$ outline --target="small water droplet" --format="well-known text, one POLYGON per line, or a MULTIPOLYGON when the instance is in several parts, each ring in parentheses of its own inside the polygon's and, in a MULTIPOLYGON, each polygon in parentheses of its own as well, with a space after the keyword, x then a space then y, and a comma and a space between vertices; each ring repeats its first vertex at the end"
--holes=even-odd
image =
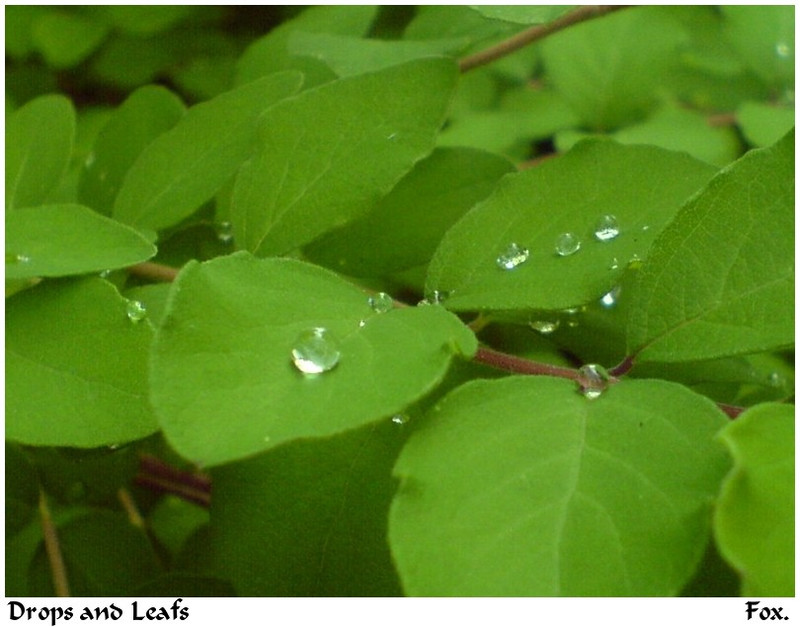
POLYGON ((94 151, 91 151, 87 156, 84 163, 84 167, 89 170, 94 164, 96 160, 96 155, 94 151))
POLYGON ((437 290, 434 290, 428 294, 425 299, 422 300, 417 304, 422 306, 442 304, 449 296, 449 292, 437 290))
POLYGON ((6 264, 28 263, 32 260, 28 255, 20 254, 6 253, 5 258, 6 264))
POLYGON ((388 294, 384 292, 380 292, 374 295, 373 295, 368 298, 368 303, 370 307, 374 312, 379 314, 388 312, 395 306, 392 297, 388 294))
POLYGON ((578 307, 565 308, 562 312, 566 317, 566 325, 571 328, 577 327, 579 323, 578 318, 579 314, 580 314, 586 310, 586 306, 576 306, 578 307))
POLYGON ((521 247, 516 243, 511 243, 496 259, 496 263, 501 269, 512 270, 527 261, 529 257, 529 249, 521 247))
POLYGON ((291 351, 292 359, 296 368, 306 374, 317 374, 331 370, 338 364, 341 355, 338 349, 338 343, 325 328, 315 327, 302 332, 297 338, 291 351))
POLYGON ((610 270, 616 270, 619 268, 619 264, 618 259, 614 257, 609 267, 610 270))
POLYGON ((408 416, 406 416, 402 414, 397 414, 393 416, 392 416, 391 420, 393 423, 401 426, 407 423, 409 419, 408 416))
POLYGON ((387 136, 387 140, 396 140, 397 134, 398 133, 394 132, 387 136))
POLYGON ((580 383, 581 387, 580 391, 588 400, 593 400, 599 397, 608 387, 610 376, 606 369, 599 365, 595 364, 587 364, 578 369, 581 375, 581 379, 580 383))
POLYGON ((775 48, 776 55, 781 58, 788 58, 791 53, 791 49, 788 43, 782 41, 776 43, 775 48))
POLYGON ((594 235, 597 240, 603 242, 609 241, 615 238, 619 235, 620 231, 617 219, 614 215, 606 214, 599 219, 595 226, 594 235))
POLYGON ((234 239, 232 222, 227 221, 222 221, 215 224, 215 229, 218 241, 226 245, 232 244, 234 239))
POLYGON ((641 228, 642 231, 648 231, 650 228, 650 226, 648 225, 643 225, 641 228))
POLYGON ((628 269, 635 270, 640 268, 643 262, 642 261, 638 254, 634 253, 630 259, 627 265, 628 269))
POLYGON ((147 311, 145 305, 141 302, 137 300, 128 300, 126 307, 126 312, 127 316, 132 322, 137 323, 144 319, 147 315, 147 311))
POLYGON ((100 272, 99 275, 100 278, 107 279, 112 274, 112 270, 111 269, 107 269, 100 272))
POLYGON ((536 331, 544 335, 548 335, 552 333, 558 329, 560 325, 560 320, 556 319, 555 321, 545 320, 541 320, 531 321, 528 325, 536 331))
POLYGON ((621 290, 621 286, 616 286, 602 297, 601 296, 600 303, 602 307, 609 308, 614 307, 618 301, 621 290))
POLYGON ((556 240, 555 249, 556 253, 560 256, 568 256, 573 254, 579 250, 581 246, 580 238, 574 233, 570 232, 566 232, 559 235, 556 240))
POLYGON ((782 387, 785 383, 785 379, 779 372, 773 372, 768 375, 767 380, 768 385, 775 387, 782 387))

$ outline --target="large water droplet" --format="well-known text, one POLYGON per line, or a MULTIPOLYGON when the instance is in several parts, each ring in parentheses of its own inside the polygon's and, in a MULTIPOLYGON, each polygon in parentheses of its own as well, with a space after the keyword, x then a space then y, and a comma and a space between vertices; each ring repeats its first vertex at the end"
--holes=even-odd
POLYGON ((574 233, 570 232, 566 232, 559 235, 556 240, 555 249, 556 253, 560 256, 568 256, 573 254, 579 250, 581 246, 580 238, 574 233))
POLYGON ((325 328, 315 327, 302 332, 295 341, 291 353, 293 362, 296 368, 306 374, 317 374, 331 370, 338 364, 341 354, 338 348, 338 343, 325 328))
POLYGON ((233 226, 231 222, 225 221, 215 224, 215 229, 218 240, 223 244, 228 245, 232 243, 234 238, 233 231, 233 226))
POLYGON ((617 219, 614 215, 606 214, 599 219, 595 226, 594 235, 597 240, 603 242, 609 241, 615 238, 619 235, 620 231, 617 219))
POLYGON ((581 392, 588 400, 593 400, 601 396, 608 386, 610 377, 606 369, 599 365, 595 364, 586 364, 579 369, 581 376, 581 392))
POLYGON ((557 319, 553 321, 547 320, 539 320, 531 321, 528 325, 536 331, 544 335, 548 335, 552 333, 558 329, 560 325, 560 320, 557 319))
POLYGON ((506 270, 511 270, 526 262, 529 257, 529 249, 521 247, 516 243, 512 243, 496 258, 496 262, 499 267, 506 270))
POLYGON ((147 311, 145 305, 141 302, 137 300, 128 300, 126 306, 126 315, 133 323, 137 323, 147 317, 147 311))
POLYGON ((388 294, 384 292, 380 292, 368 298, 368 304, 373 311, 377 313, 385 313, 391 310, 394 305, 392 297, 388 294))
POLYGON ((600 305, 605 308, 610 308, 615 306, 619 298, 621 290, 621 286, 616 286, 602 297, 601 297, 600 301, 600 305))

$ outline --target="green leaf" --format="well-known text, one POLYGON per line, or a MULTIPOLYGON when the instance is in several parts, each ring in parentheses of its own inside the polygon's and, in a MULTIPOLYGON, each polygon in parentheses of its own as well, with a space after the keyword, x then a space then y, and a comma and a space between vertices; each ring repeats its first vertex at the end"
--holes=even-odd
POLYGON ((656 234, 667 224, 684 200, 708 180, 715 169, 687 156, 648 146, 622 146, 608 140, 590 140, 577 145, 570 153, 531 169, 503 177, 494 194, 476 206, 446 233, 429 267, 427 290, 449 293, 445 306, 454 311, 485 309, 561 309, 589 302, 606 293, 618 282, 631 258, 644 258, 656 234), (498 267, 497 258, 513 243, 529 251, 529 259, 511 271, 498 267), (597 241, 593 234, 598 221, 607 213, 616 217, 621 233, 610 241, 597 241), (555 253, 556 242, 561 234, 571 232, 581 240, 581 250, 565 258, 555 253))
POLYGON ((721 7, 725 20, 726 36, 738 53, 741 59, 765 81, 772 86, 783 88, 794 84, 794 43, 795 10, 793 6, 760 6, 727 6, 721 7))
POLYGON ((469 41, 465 38, 458 38, 420 41, 387 41, 375 39, 362 39, 354 37, 324 33, 309 33, 298 31, 291 34, 288 43, 288 50, 290 54, 301 56, 309 56, 323 61, 340 77, 356 75, 375 71, 424 57, 455 55, 463 50, 469 41))
POLYGON ((774 144, 793 128, 795 121, 794 108, 778 107, 769 104, 757 102, 743 102, 736 112, 737 121, 746 139, 754 146, 763 147, 774 144))
POLYGON ((272 75, 225 93, 209 101, 196 105, 170 130, 160 136, 143 150, 128 171, 114 203, 113 214, 115 218, 133 225, 157 230, 175 224, 188 216, 214 195, 252 153, 255 147, 257 121, 268 107, 299 90, 302 78, 297 73, 287 72, 272 75))
POLYGON ((6 209, 31 206, 44 202, 49 192, 58 184, 66 169, 71 157, 75 131, 75 114, 71 101, 60 95, 47 95, 32 100, 9 116, 7 123, 5 157, 6 209))
POLYGON ((485 17, 520 24, 533 25, 551 21, 572 10, 574 6, 507 6, 488 5, 484 6, 475 6, 469 7, 485 17))
POLYGON ((105 17, 114 27, 126 32, 144 36, 149 36, 164 30, 183 20, 190 15, 194 8, 186 5, 110 5, 100 7, 105 17))
POLYGON ((78 192, 80 201, 105 214, 110 214, 118 191, 126 174, 139 155, 153 140, 173 127, 184 115, 185 109, 179 98, 166 88, 150 85, 136 90, 123 102, 103 128, 94 143, 92 151, 81 169, 78 192))
MULTIPOLYGON (((355 5, 351 6, 316 6, 305 9, 296 18, 284 22, 250 45, 239 59, 236 76, 236 84, 242 84, 277 71, 289 69, 306 69, 301 60, 291 57, 288 51, 288 42, 292 33, 300 31, 307 33, 326 33, 344 35, 361 36, 365 35, 373 21, 377 12, 377 7, 366 5, 355 5)), ((307 76, 306 85, 310 82, 307 76)))
POLYGON ((793 299, 794 295, 794 131, 772 147, 751 151, 716 176, 694 197, 688 201, 656 243, 641 269, 627 328, 629 354, 638 353, 637 361, 687 361, 764 351, 791 345, 794 339, 793 299))
POLYGON ((49 66, 58 69, 70 68, 76 66, 90 55, 102 42, 108 33, 108 27, 102 23, 74 13, 67 13, 57 9, 47 12, 33 22, 31 34, 33 42, 49 66))
POLYGON ((457 77, 457 67, 451 59, 429 58, 389 68, 378 72, 342 79, 302 93, 275 106, 264 117, 261 130, 261 151, 238 174, 233 196, 232 215, 237 245, 261 256, 283 254, 307 243, 333 227, 339 226, 366 213, 421 159, 433 149, 435 135, 442 123, 457 77))
POLYGON ((678 48, 687 38, 681 25, 660 7, 636 7, 578 24, 554 34, 542 42, 542 54, 548 79, 586 124, 593 129, 611 129, 635 120, 648 111, 657 100, 657 91, 661 88, 679 57, 678 48))
POLYGON ((722 555, 743 575, 742 595, 750 597, 792 597, 795 592, 795 553, 794 476, 795 434, 793 405, 763 404, 746 411, 720 433, 720 437, 730 450, 736 464, 723 483, 714 521, 715 536, 722 555))
POLYGON ((141 438, 156 431, 157 426, 147 403, 147 354, 153 331, 147 322, 132 323, 126 315, 126 302, 110 284, 98 278, 47 282, 17 295, 6 302, 6 438, 26 444, 83 447, 110 445, 141 438))
POLYGON ((124 267, 147 260, 156 254, 156 247, 136 230, 99 214, 84 206, 75 204, 44 205, 25 211, 7 212, 5 222, 6 278, 27 278, 39 276, 53 277, 102 271, 124 267))
POLYGON ((307 258, 352 276, 380 276, 428 263, 446 230, 456 222, 467 209, 490 194, 499 179, 514 169, 504 158, 486 152, 465 148, 440 148, 419 162, 369 213, 345 226, 327 233, 304 249, 307 258))
POLYGON ((394 469, 402 481, 390 513, 389 541, 406 594, 424 596, 653 596, 677 594, 692 575, 703 554, 710 534, 710 504, 729 465, 724 451, 713 438, 726 419, 712 403, 678 385, 659 381, 624 381, 612 386, 594 401, 583 397, 572 382, 556 378, 515 376, 493 381, 472 381, 448 395, 409 440, 394 469))
POLYGON ((211 506, 211 534, 208 549, 214 558, 216 569, 233 583, 238 594, 245 596, 400 596, 401 590, 392 563, 386 536, 386 523, 389 507, 396 485, 390 470, 405 438, 405 427, 386 419, 382 424, 369 426, 329 438, 297 441, 251 459, 221 467, 213 470, 214 494, 211 506))
POLYGON ((242 458, 297 438, 328 436, 392 415, 427 392, 442 379, 453 354, 471 355, 476 349, 475 337, 459 320, 440 307, 403 308, 380 314, 372 311, 365 293, 328 271, 301 262, 285 259, 259 260, 244 252, 202 263, 188 263, 176 280, 163 324, 157 332, 153 349, 151 399, 168 441, 182 456, 202 464, 214 465, 242 458), (315 375, 302 374, 293 364, 292 352, 302 334, 317 327, 325 328, 337 343, 341 358, 332 370, 315 375))

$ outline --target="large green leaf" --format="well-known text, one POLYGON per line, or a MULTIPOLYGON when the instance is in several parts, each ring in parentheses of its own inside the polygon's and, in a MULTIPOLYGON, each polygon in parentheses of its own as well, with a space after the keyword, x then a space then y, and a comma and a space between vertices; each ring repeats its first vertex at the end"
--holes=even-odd
POLYGON ((213 469, 214 495, 211 506, 211 530, 209 550, 220 573, 233 583, 239 596, 397 596, 402 593, 392 563, 386 536, 388 510, 396 485, 390 470, 405 438, 405 426, 386 419, 382 424, 368 426, 329 438, 297 441, 251 459, 213 469))
POLYGON ((57 69, 70 68, 76 66, 87 57, 100 45, 107 35, 109 30, 107 26, 101 22, 88 17, 56 9, 47 12, 33 22, 31 32, 32 41, 48 65, 57 69))
POLYGON ((573 6, 529 6, 515 5, 509 6, 487 5, 480 5, 470 7, 485 17, 520 24, 525 24, 532 25, 551 21, 571 10, 573 6))
POLYGON ((390 514, 390 543, 406 594, 428 596, 654 596, 677 594, 691 577, 705 549, 710 532, 710 504, 729 465, 724 449, 713 438, 726 419, 713 403, 679 385, 660 381, 622 381, 591 401, 580 394, 573 383, 562 379, 517 376, 493 381, 471 381, 447 396, 409 440, 394 469, 402 481, 390 514))
POLYGON ((443 148, 436 150, 428 157, 420 162, 366 215, 341 228, 329 232, 305 248, 304 252, 310 259, 352 276, 378 276, 422 265, 428 262, 446 230, 461 217, 467 209, 490 194, 501 177, 514 169, 506 159, 490 153, 467 148, 443 148))
POLYGON ((429 390, 442 379, 454 353, 472 354, 477 349, 474 336, 459 320, 439 306, 404 308, 376 314, 364 292, 328 271, 298 261, 283 259, 256 259, 244 252, 202 263, 189 263, 174 284, 165 319, 156 335, 152 363, 152 401, 168 441, 182 455, 201 464, 216 465, 257 453, 291 439, 335 434, 394 414, 429 390), (315 328, 325 328, 341 357, 332 370, 306 375, 293 365, 292 351, 300 347, 300 336, 315 328))
POLYGON ((273 107, 264 117, 261 130, 261 151, 238 173, 232 204, 236 244, 260 256, 283 254, 309 242, 326 231, 358 217, 374 206, 413 166, 433 149, 435 135, 443 121, 457 77, 455 61, 442 58, 427 58, 376 72, 338 80, 304 92, 273 107))
POLYGON ((10 298, 6 305, 6 438, 28 444, 83 447, 110 445, 141 438, 158 430, 147 402, 147 357, 153 331, 147 321, 132 322, 126 314, 127 301, 119 295, 112 285, 98 278, 48 282, 10 298))
POLYGON ((149 85, 136 90, 123 102, 103 128, 94 143, 93 148, 81 172, 78 191, 80 201, 105 214, 110 214, 118 191, 128 170, 145 147, 157 137, 174 126, 184 114, 185 108, 178 97, 164 87, 149 85))
POLYGON ((588 140, 576 146, 570 153, 525 171, 504 177, 493 195, 467 213, 444 237, 430 265, 426 289, 449 293, 446 306, 453 310, 488 309, 562 309, 591 301, 613 288, 634 256, 644 259, 656 234, 669 222, 684 200, 711 177, 716 169, 685 155, 647 146, 622 146, 610 141, 588 140), (499 267, 497 259, 512 243, 529 252, 528 259, 510 271, 499 267), (606 214, 615 216, 620 231, 618 237, 599 242, 593 234, 598 221, 606 214), (562 233, 573 233, 581 240, 581 248, 570 256, 558 256, 555 242, 562 233))
POLYGON ((608 130, 635 120, 648 110, 657 100, 657 92, 663 85, 679 58, 678 48, 687 39, 681 24, 661 7, 636 7, 578 24, 554 34, 542 42, 542 54, 548 79, 586 124, 594 129, 608 130))
POLYGON ((795 550, 795 496, 794 475, 795 409, 793 405, 763 404, 746 411, 720 433, 734 458, 735 465, 723 484, 714 522, 715 536, 722 555, 741 573, 743 580, 742 594, 749 597, 795 596, 795 550))
POLYGON ((66 169, 71 157, 75 131, 75 114, 71 101, 60 95, 47 95, 32 100, 8 117, 6 130, 5 167, 5 189, 6 209, 33 206, 45 201, 49 192, 58 184, 66 169))
POLYGON ((113 217, 128 223, 157 230, 175 224, 192 213, 203 203, 212 197, 252 153, 255 147, 257 121, 266 109, 297 91, 303 78, 293 71, 271 75, 225 93, 209 101, 196 105, 170 130, 163 134, 145 148, 127 172, 113 206, 113 217))
POLYGON ((794 340, 794 131, 772 147, 751 151, 713 178, 703 190, 686 204, 654 245, 640 272, 627 330, 629 352, 636 352, 638 361, 686 361, 763 351, 790 345, 794 340))
POLYGON ((7 253, 5 271, 6 278, 26 278, 40 276, 54 277, 120 268, 144 261, 156 254, 156 247, 138 232, 130 227, 103 216, 82 205, 67 204, 63 205, 44 205, 25 211, 7 212, 5 222, 5 244, 7 253))

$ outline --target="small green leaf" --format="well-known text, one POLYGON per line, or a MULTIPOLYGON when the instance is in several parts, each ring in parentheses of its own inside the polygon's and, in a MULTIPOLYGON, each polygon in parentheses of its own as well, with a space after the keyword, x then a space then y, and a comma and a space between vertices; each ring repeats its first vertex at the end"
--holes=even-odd
POLYGON ((424 57, 454 55, 462 51, 468 42, 467 38, 460 38, 418 41, 387 41, 376 39, 363 39, 354 37, 324 33, 310 33, 298 31, 289 36, 288 47, 290 54, 313 57, 324 62, 340 77, 349 76, 375 71, 424 57))
POLYGON ((474 6, 470 7, 485 17, 519 24, 533 25, 552 21, 571 10, 573 6, 507 6, 488 5, 484 6, 474 6))
POLYGON ((34 206, 45 201, 49 192, 58 184, 68 165, 71 157, 75 132, 75 114, 71 101, 60 95, 47 95, 32 100, 9 116, 7 123, 5 157, 6 209, 34 206))
POLYGON ((794 131, 772 147, 751 151, 716 176, 684 206, 656 243, 640 271, 627 329, 629 354, 636 353, 639 361, 688 361, 770 350, 793 344, 795 330, 792 305, 794 297, 794 131))
POLYGON ((252 153, 255 147, 257 121, 266 109, 299 90, 302 76, 291 71, 272 75, 225 93, 209 101, 196 105, 170 130, 160 136, 143 150, 128 171, 114 203, 113 214, 115 218, 133 225, 157 230, 175 224, 192 213, 204 202, 212 197, 252 153))
POLYGON ((471 210, 446 233, 429 267, 427 291, 448 292, 447 307, 453 311, 488 309, 562 309, 597 299, 617 284, 633 256, 644 258, 656 234, 667 224, 684 200, 710 178, 715 169, 685 155, 647 146, 622 146, 608 140, 590 140, 577 145, 570 153, 528 170, 503 177, 494 194, 471 210), (527 259, 511 271, 499 267, 497 260, 513 243, 530 253, 527 259), (594 232, 604 215, 615 216, 620 235, 607 241, 598 241, 594 232), (573 254, 561 257, 556 251, 558 239, 566 233, 574 234, 581 247, 573 254))
POLYGON ((165 30, 190 15, 195 8, 189 5, 110 5, 101 7, 105 17, 114 27, 126 32, 144 36, 149 36, 165 30))
POLYGON ((307 243, 333 227, 339 226, 366 213, 421 159, 433 149, 435 135, 442 123, 457 77, 457 67, 451 59, 427 58, 376 72, 338 80, 304 92, 273 107, 262 119, 261 150, 238 174, 233 197, 232 214, 237 245, 259 256, 283 254, 307 243))
POLYGON ((48 65, 57 69, 71 68, 77 65, 90 55, 102 42, 108 33, 108 27, 102 23, 75 13, 67 13, 57 9, 44 14, 33 22, 31 36, 35 46, 41 53, 48 65))
POLYGON ((735 465, 723 484, 714 521, 715 536, 722 554, 743 576, 742 594, 749 597, 792 597, 795 592, 795 571, 794 458, 795 452, 794 405, 764 404, 748 409, 719 434, 734 456, 735 465))
POLYGON ((81 202, 105 214, 110 214, 117 194, 126 174, 144 148, 160 135, 172 128, 184 115, 185 109, 179 98, 166 88, 150 85, 136 90, 123 102, 100 132, 80 174, 78 193, 81 202))
POLYGON ((244 252, 202 263, 189 263, 175 282, 164 322, 157 332, 153 351, 151 399, 168 441, 182 456, 208 466, 242 458, 297 438, 327 436, 395 414, 441 381, 454 354, 471 355, 477 349, 474 335, 459 320, 440 307, 401 308, 377 315, 369 305, 367 294, 324 269, 288 259, 257 259, 244 252), (293 350, 299 350, 299 338, 318 328, 326 329, 322 337, 309 337, 327 360, 335 350, 340 353, 329 371, 312 376, 293 364, 293 350))
POLYGON ((312 260, 352 276, 379 276, 425 264, 429 261, 444 233, 470 207, 490 194, 499 179, 514 169, 506 159, 486 152, 465 148, 440 148, 419 163, 365 216, 339 229, 329 232, 305 248, 304 252, 312 260))
POLYGON ((24 211, 7 212, 5 222, 6 278, 27 278, 39 276, 53 277, 96 272, 124 267, 147 260, 156 254, 156 247, 141 234, 132 228, 101 215, 82 205, 67 204, 63 205, 44 205, 24 211))
POLYGON ((412 435, 394 467, 402 481, 390 513, 389 540, 406 594, 425 596, 656 596, 677 594, 690 579, 705 549, 710 532, 710 504, 729 465, 724 450, 713 438, 726 420, 714 404, 678 385, 660 381, 622 381, 592 401, 582 396, 572 382, 554 378, 516 376, 493 381, 472 381, 449 394, 412 435))
POLYGON ((387 513, 396 485, 390 470, 405 438, 405 426, 392 423, 388 416, 382 424, 368 426, 329 438, 297 441, 251 459, 213 469, 214 495, 211 506, 212 535, 209 549, 220 573, 233 583, 239 596, 400 596, 401 590, 392 563, 386 536, 387 513))
POLYGON ((109 283, 97 278, 48 282, 16 295, 6 303, 6 438, 27 444, 81 447, 92 447, 122 443, 147 436, 158 429, 147 403, 147 354, 153 331, 147 322, 133 323, 126 315, 126 302, 109 283))

